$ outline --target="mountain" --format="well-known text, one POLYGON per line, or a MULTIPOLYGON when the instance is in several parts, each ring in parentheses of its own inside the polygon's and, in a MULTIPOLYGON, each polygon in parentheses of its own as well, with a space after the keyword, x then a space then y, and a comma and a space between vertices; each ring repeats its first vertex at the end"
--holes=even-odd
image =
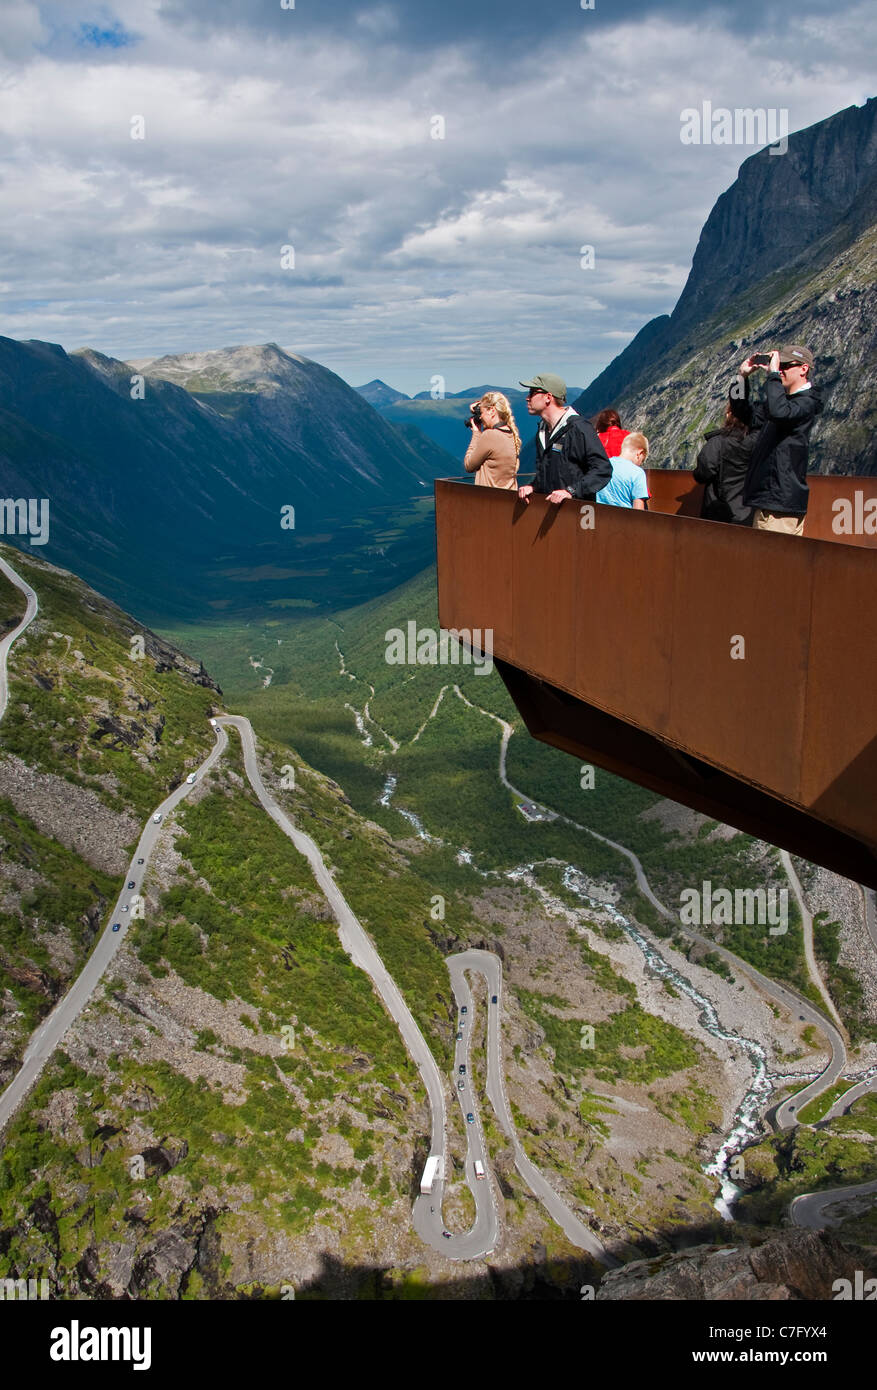
POLYGON ((273 343, 124 363, 88 349, 69 354, 57 345, 0 338, 0 456, 6 496, 50 500, 51 521, 45 557, 77 570, 113 597, 150 619, 274 601, 319 603, 333 586, 359 592, 363 583, 386 587, 427 564, 432 554, 429 513, 432 479, 452 472, 454 464, 428 438, 395 429, 338 377, 311 360, 285 353, 273 343))
MULTIPOLYGON (((455 393, 446 393, 441 399, 433 399, 429 392, 420 393, 411 400, 405 398, 377 407, 384 418, 401 428, 413 426, 454 457, 454 466, 448 470, 448 476, 462 473, 461 460, 468 446, 470 436, 464 426, 471 404, 489 391, 499 390, 508 398, 522 441, 528 441, 535 433, 535 422, 526 409, 526 390, 515 388, 480 385, 455 393)), ((578 393, 578 388, 571 388, 568 395, 571 401, 578 393)))
POLYGON ((362 396, 369 404, 376 408, 410 399, 406 394, 396 390, 377 378, 370 382, 355 388, 358 394, 362 396))
MULTIPOLYGON (((45 1276, 54 1295, 85 1299, 246 1297, 251 1284, 314 1283, 326 1250, 351 1288, 366 1283, 370 1251, 381 1246, 386 1266, 420 1264, 423 1248, 410 1229, 411 1174, 422 1170, 421 1136, 428 1131, 419 1079, 389 1014, 341 946, 332 916, 308 865, 257 802, 245 777, 236 733, 227 751, 168 818, 142 879, 143 916, 130 920, 101 981, 4 1132, 0 1153, 0 1280, 45 1276)), ((221 711, 220 691, 201 668, 68 572, 2 545, 0 553, 36 591, 40 610, 9 656, 9 701, 0 730, 0 1095, 18 1069, 26 1045, 105 933, 143 824, 166 793, 204 760, 215 739, 207 718, 221 711), (131 660, 134 635, 143 637, 144 657, 131 660)), ((452 1016, 448 973, 422 927, 422 903, 435 886, 410 874, 384 833, 359 821, 335 786, 290 751, 260 739, 259 751, 272 792, 354 882, 345 892, 382 894, 370 915, 374 934, 443 1062, 452 1016), (281 785, 280 769, 294 772, 294 788, 281 785), (383 942, 392 933, 399 960, 383 942)), ((23 596, 0 575, 0 627, 7 630, 23 614, 23 596)))
POLYGON ((588 417, 609 404, 618 406, 624 425, 643 429, 652 443, 651 465, 692 467, 705 429, 720 422, 723 400, 731 377, 744 356, 786 342, 804 342, 813 349, 826 406, 810 437, 812 470, 862 475, 877 472, 877 443, 872 418, 877 369, 877 97, 790 136, 786 155, 772 156, 766 148, 745 161, 733 186, 721 195, 704 225, 686 284, 672 314, 651 320, 573 404, 588 417))

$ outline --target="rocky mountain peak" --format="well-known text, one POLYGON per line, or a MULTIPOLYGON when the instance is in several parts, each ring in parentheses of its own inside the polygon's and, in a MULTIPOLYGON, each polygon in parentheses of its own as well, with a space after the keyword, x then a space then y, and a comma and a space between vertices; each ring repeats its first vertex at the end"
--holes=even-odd
POLYGON ((877 177, 877 97, 859 107, 853 106, 790 136, 786 154, 773 154, 765 147, 742 163, 735 183, 719 198, 703 227, 687 282, 671 317, 672 325, 686 324, 703 312, 713 312, 754 281, 786 266, 846 219, 852 208, 870 193, 877 177))

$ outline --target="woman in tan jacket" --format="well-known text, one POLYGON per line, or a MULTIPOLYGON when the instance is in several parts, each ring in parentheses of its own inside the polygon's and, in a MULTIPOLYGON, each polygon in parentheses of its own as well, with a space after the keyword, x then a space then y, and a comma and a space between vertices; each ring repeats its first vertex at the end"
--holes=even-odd
POLYGON ((464 459, 466 472, 475 473, 474 484, 510 490, 515 489, 521 441, 508 400, 501 392, 488 392, 476 403, 481 409, 481 429, 473 422, 472 439, 464 459))

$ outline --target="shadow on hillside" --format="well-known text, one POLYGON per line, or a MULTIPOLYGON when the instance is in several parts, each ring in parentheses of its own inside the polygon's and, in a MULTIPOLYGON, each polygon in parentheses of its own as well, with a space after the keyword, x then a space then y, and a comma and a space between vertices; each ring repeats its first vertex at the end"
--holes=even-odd
MULTIPOLYGON (((415 1270, 389 1267, 385 1264, 346 1264, 329 1252, 322 1252, 320 1273, 308 1282, 295 1286, 295 1300, 339 1301, 352 1300, 398 1301, 403 1300, 454 1301, 581 1301, 588 1286, 595 1293, 608 1270, 584 1253, 581 1257, 551 1257, 538 1241, 531 1246, 532 1258, 507 1266, 494 1263, 498 1256, 489 1255, 476 1271, 460 1262, 446 1278, 423 1266, 415 1270)), ((720 1221, 657 1233, 654 1238, 641 1240, 635 1245, 606 1242, 606 1248, 620 1263, 675 1253, 699 1245, 740 1243, 740 1235, 720 1221)), ((272 1296, 273 1290, 254 1287, 247 1296, 257 1300, 272 1296)))

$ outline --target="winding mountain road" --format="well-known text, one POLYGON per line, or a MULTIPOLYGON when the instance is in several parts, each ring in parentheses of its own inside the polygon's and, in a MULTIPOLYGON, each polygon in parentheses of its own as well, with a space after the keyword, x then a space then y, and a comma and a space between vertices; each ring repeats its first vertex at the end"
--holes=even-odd
MULTIPOLYGON (((680 921, 679 914, 674 914, 660 901, 652 890, 639 859, 634 851, 558 812, 558 818, 609 846, 628 859, 633 868, 638 888, 658 912, 688 937, 719 956, 738 973, 744 975, 765 994, 797 1016, 798 1020, 815 1025, 823 1032, 829 1042, 830 1058, 823 1072, 805 1088, 781 1104, 776 1111, 777 1128, 788 1129, 798 1123, 796 1116, 800 1109, 835 1083, 847 1063, 845 1043, 838 1028, 820 1010, 790 987, 779 984, 733 953, 680 921)), ((491 712, 473 704, 455 684, 454 691, 466 705, 498 723, 502 730, 499 760, 499 779, 514 796, 532 801, 511 784, 506 773, 507 744, 514 731, 511 724, 491 712)), ((799 899, 802 914, 807 912, 797 877, 789 861, 790 879, 799 899)))
MULTIPOLYGON (((467 1002, 470 1019, 473 1015, 472 996, 465 978, 465 971, 477 972, 484 978, 485 997, 489 1002, 495 997, 498 1003, 487 1002, 487 1061, 485 1090, 499 1124, 511 1143, 515 1156, 515 1166, 529 1187, 574 1245, 590 1252, 607 1267, 614 1268, 620 1263, 604 1249, 602 1244, 565 1203, 526 1154, 518 1138, 506 1096, 501 1049, 502 962, 495 953, 472 949, 448 958, 447 962, 457 1003, 467 1002)), ((479 1127, 478 1142, 482 1147, 481 1152, 476 1154, 471 1138, 469 1159, 480 1156, 486 1163, 479 1127)))
POLYGON ((822 1229, 837 1225, 852 1216, 864 1213, 872 1203, 877 1191, 877 1180, 861 1184, 800 1195, 792 1200, 789 1208, 792 1224, 813 1229, 822 1229))
MULTIPOLYGON (((21 1067, 0 1096, 0 1134, 40 1075, 51 1055, 61 1044, 67 1032, 88 1003, 126 935, 135 902, 140 896, 140 889, 165 818, 192 790, 192 784, 184 781, 160 805, 146 823, 124 878, 124 885, 109 917, 110 923, 121 923, 117 933, 108 925, 98 938, 87 961, 71 986, 33 1033, 25 1050, 21 1067), (161 822, 155 823, 154 814, 160 814, 161 822), (133 881, 134 888, 126 886, 133 881)), ((196 779, 205 774, 223 754, 228 737, 218 728, 216 745, 198 769, 196 779)))
MULTIPOLYGON (((336 918, 340 941, 352 961, 370 977, 382 1002, 396 1024, 426 1089, 431 1115, 431 1152, 445 1159, 445 1085, 431 1051, 405 1001, 371 941, 336 884, 313 838, 296 828, 265 787, 258 764, 254 733, 247 718, 225 714, 213 720, 217 743, 196 771, 193 784, 185 780, 167 796, 145 824, 110 918, 120 929, 105 928, 72 986, 31 1036, 18 1072, 0 1096, 0 1128, 2 1132, 91 998, 125 937, 133 911, 143 901, 140 892, 152 853, 167 817, 224 754, 228 745, 227 727, 235 727, 241 740, 246 775, 261 806, 306 859, 336 918)), ((466 1126, 468 1139, 467 1178, 476 1204, 476 1219, 468 1233, 445 1235, 442 1217, 443 1176, 436 1180, 432 1194, 418 1196, 412 1210, 413 1224, 423 1240, 447 1258, 458 1261, 479 1258, 494 1249, 499 1236, 499 1218, 491 1180, 478 1181, 473 1164, 478 1157, 489 1173, 477 1102, 470 1094, 465 1101, 477 1119, 466 1126)), ((530 1163, 527 1180, 574 1242, 600 1256, 605 1253, 597 1240, 581 1225, 530 1163)), ((6 657, 10 648, 38 612, 37 595, 2 559, 0 569, 27 596, 26 616, 0 643, 0 714, 7 703, 6 657)), ((522 1155, 504 1098, 499 1059, 498 1008, 490 1024, 489 1094, 503 1126, 522 1155)), ((470 964, 478 964, 498 995, 501 985, 501 966, 497 958, 473 953, 470 964)), ((467 999, 474 1016, 474 1004, 461 968, 449 963, 458 1008, 467 999)))
MULTIPOLYGON (((487 1009, 486 1050, 486 1093, 500 1126, 512 1144, 518 1171, 573 1244, 610 1266, 617 1264, 594 1235, 570 1210, 525 1153, 517 1137, 505 1091, 501 1044, 502 963, 493 953, 473 950, 448 958, 447 963, 458 1011, 466 1006, 468 1023, 456 1051, 457 1064, 466 1066, 464 1089, 456 1091, 465 1115, 473 1113, 473 1123, 467 1123, 466 1179, 475 1200, 476 1218, 468 1233, 446 1235, 442 1219, 443 1177, 437 1178, 432 1194, 419 1196, 413 1204, 412 1221, 421 1238, 446 1258, 469 1261, 491 1252, 499 1239, 500 1224, 477 1103, 472 1093, 471 1038, 476 1005, 466 977, 467 970, 482 975, 486 987, 487 1009), (484 1163, 487 1180, 476 1179, 474 1161, 484 1163)), ((195 774, 196 782, 209 772, 228 748, 227 727, 234 727, 240 736, 246 774, 261 806, 306 859, 335 916, 342 945, 354 963, 367 974, 398 1029, 423 1081, 431 1111, 431 1153, 446 1161, 446 1084, 414 1017, 376 949, 335 882, 314 840, 296 827, 266 789, 258 765, 254 733, 247 718, 225 714, 213 720, 217 742, 195 774)), ((0 1096, 0 1133, 92 996, 126 934, 129 920, 165 818, 191 792, 193 784, 185 781, 167 796, 145 825, 124 882, 109 922, 120 922, 120 931, 104 930, 76 981, 31 1036, 19 1071, 0 1096)), ((845 1048, 839 1032, 816 1008, 687 926, 680 929, 715 952, 769 995, 817 1025, 829 1039, 832 1057, 822 1076, 777 1109, 777 1127, 787 1128, 796 1123, 795 1112, 834 1082, 845 1064, 845 1048)), ((0 719, 8 700, 7 657, 12 645, 38 613, 37 595, 2 558, 0 571, 27 597, 25 616, 0 642, 0 719)), ((811 1215, 834 1201, 872 1193, 877 1183, 796 1198, 792 1219, 812 1225, 811 1215)), ((562 816, 570 824, 611 846, 631 862, 640 890, 663 916, 677 921, 653 893, 638 858, 631 850, 562 816)), ((512 725, 473 704, 454 686, 461 701, 501 724, 500 781, 516 796, 523 797, 506 778, 506 756, 512 725)), ((836 1104, 851 1103, 852 1090, 836 1104)))
POLYGON ((6 561, 0 558, 0 571, 11 583, 26 596, 26 609, 25 614, 18 624, 0 641, 0 720, 5 713, 8 699, 7 659, 10 648, 26 629, 38 612, 38 600, 35 592, 16 572, 6 561))

